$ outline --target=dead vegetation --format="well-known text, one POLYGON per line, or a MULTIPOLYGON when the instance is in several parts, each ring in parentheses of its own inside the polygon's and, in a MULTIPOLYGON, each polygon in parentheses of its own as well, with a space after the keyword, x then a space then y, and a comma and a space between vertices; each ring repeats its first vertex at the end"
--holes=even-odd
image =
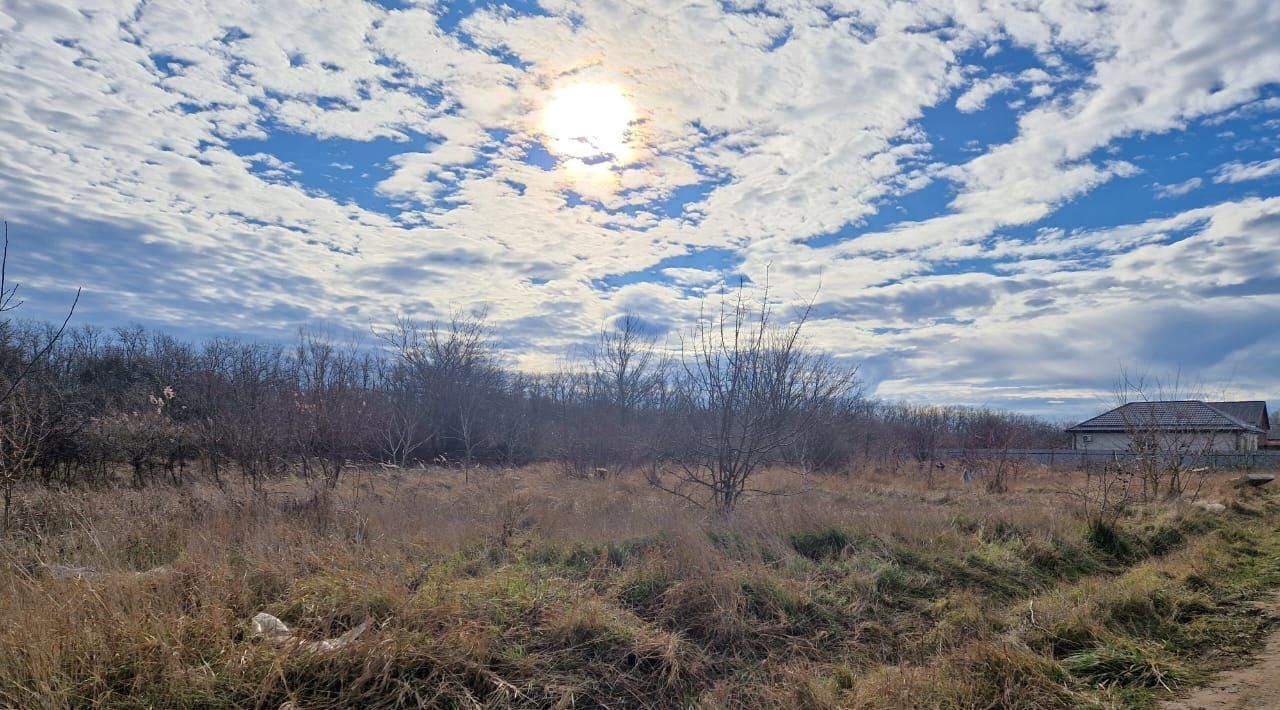
POLYGON ((392 707, 1129 707, 1197 680, 1207 668, 1254 643, 1270 622, 1246 603, 1280 582, 1279 508, 1268 494, 1211 479, 1209 492, 1230 505, 1220 514, 1176 502, 1131 507, 1101 537, 1063 488, 1061 474, 1024 473, 1000 496, 956 478, 925 483, 859 473, 810 477, 808 489, 794 470, 764 470, 759 479, 788 494, 746 500, 731 520, 679 505, 635 474, 600 480, 568 480, 551 466, 515 469, 350 472, 337 487, 284 478, 259 487, 216 486, 63 492, 31 487, 18 491, 0 565, 0 705, 19 707, 392 707), (259 612, 275 616, 288 630, 273 641, 252 623, 259 612))

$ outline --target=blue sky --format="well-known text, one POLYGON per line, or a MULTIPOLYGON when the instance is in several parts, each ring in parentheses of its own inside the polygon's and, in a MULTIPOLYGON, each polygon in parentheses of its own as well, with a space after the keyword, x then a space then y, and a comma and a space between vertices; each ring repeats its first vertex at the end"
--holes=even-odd
POLYGON ((1055 0, 1051 2, 541 2, 36 2, 0 0, 0 214, 10 221, 27 317, 55 317, 75 287, 86 288, 78 321, 106 325, 143 323, 195 338, 228 333, 284 340, 305 324, 367 331, 403 312, 426 319, 483 307, 519 367, 552 368, 610 318, 632 310, 674 339, 726 284, 768 285, 782 312, 812 299, 811 341, 861 366, 870 392, 890 399, 999 406, 1069 418, 1104 405, 1120 368, 1195 381, 1211 396, 1280 399, 1280 41, 1280 4, 1266 0, 1221 2, 1055 0), (567 112, 595 131, 601 105, 619 96, 628 108, 617 146, 576 155, 553 120, 557 96, 583 85, 606 93, 567 112))

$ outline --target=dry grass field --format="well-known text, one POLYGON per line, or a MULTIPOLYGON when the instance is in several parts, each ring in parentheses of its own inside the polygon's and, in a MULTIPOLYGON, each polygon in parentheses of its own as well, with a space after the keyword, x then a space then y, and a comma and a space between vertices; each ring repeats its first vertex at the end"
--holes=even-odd
POLYGON ((271 708, 423 707, 982 708, 1142 707, 1196 681, 1258 642, 1272 621, 1249 604, 1280 584, 1280 502, 1269 492, 1238 492, 1222 477, 1211 479, 1201 499, 1224 502, 1226 511, 1211 512, 1186 502, 1133 507, 1115 529, 1090 530, 1075 503, 1082 477, 1045 472, 1022 474, 1003 495, 949 476, 926 488, 923 481, 862 473, 811 478, 806 489, 790 471, 766 471, 758 483, 788 492, 746 500, 729 521, 711 517, 647 486, 642 476, 570 481, 550 467, 514 470, 365 471, 347 475, 335 490, 286 479, 260 489, 193 486, 93 492, 23 489, 15 503, 13 530, 0 548, 0 704, 8 707, 271 708), (251 618, 269 612, 291 627, 291 637, 268 639, 253 634, 251 618), (351 643, 328 649, 311 642, 337 637, 369 621, 351 643))

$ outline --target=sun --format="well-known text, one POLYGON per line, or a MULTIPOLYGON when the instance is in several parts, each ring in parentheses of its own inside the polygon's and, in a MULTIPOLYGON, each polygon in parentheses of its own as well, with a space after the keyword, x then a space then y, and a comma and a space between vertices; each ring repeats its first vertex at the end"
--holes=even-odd
POLYGON ((631 151, 629 140, 634 114, 631 103, 617 86, 605 83, 579 83, 560 87, 553 92, 546 106, 543 118, 543 131, 551 151, 570 159, 570 163, 584 166, 627 162, 631 151))

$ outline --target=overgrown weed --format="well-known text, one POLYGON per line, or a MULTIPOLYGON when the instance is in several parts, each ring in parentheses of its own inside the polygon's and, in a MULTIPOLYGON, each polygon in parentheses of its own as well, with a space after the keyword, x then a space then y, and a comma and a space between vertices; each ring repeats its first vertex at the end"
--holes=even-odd
MULTIPOLYGON (((306 708, 464 706, 1053 708, 1141 703, 1190 681, 1257 640, 1271 622, 1247 603, 1280 585, 1280 507, 1265 493, 1217 515, 1177 504, 1137 509, 1106 530, 1088 526, 1054 487, 1032 477, 1000 497, 958 485, 926 490, 909 481, 824 476, 793 495, 749 500, 731 520, 708 519, 627 478, 567 482, 548 468, 507 473, 441 471, 362 477, 359 489, 322 490, 289 480, 260 490, 34 491, 15 508, 16 529, 3 543, 4 592, 0 607, 0 704, 21 707, 274 707, 291 700, 306 708), (284 650, 252 637, 247 620, 260 610, 275 614, 309 640, 331 638, 370 619, 369 631, 346 649, 321 653, 284 650), (79 572, 53 576, 50 564, 79 572)), ((784 488, 790 473, 775 470, 763 476, 784 488)))

